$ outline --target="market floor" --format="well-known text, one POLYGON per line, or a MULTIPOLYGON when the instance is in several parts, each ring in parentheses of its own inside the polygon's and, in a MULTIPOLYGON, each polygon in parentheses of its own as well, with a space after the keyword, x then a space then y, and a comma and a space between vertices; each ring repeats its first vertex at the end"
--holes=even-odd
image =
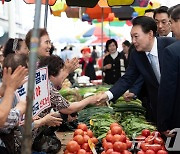
POLYGON ((60 139, 61 143, 62 144, 61 149, 57 154, 64 154, 64 150, 66 147, 67 143, 71 140, 72 140, 73 136, 73 132, 56 132, 57 137, 60 139))

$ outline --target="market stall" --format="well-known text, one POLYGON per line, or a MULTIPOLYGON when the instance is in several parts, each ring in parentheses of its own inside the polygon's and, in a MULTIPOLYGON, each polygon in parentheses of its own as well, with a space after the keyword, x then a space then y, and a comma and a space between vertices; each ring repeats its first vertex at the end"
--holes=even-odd
MULTIPOLYGON (((61 132, 56 132, 56 133, 62 142, 61 152, 68 153, 79 153, 108 154, 113 153, 122 154, 143 154, 148 153, 159 154, 163 153, 166 154, 167 152, 165 149, 165 144, 163 140, 160 135, 160 133, 156 131, 156 127, 150 122, 146 121, 145 114, 146 110, 142 105, 141 101, 137 99, 129 102, 125 102, 125 101, 121 96, 115 103, 109 102, 99 106, 88 106, 84 109, 78 113, 78 119, 79 125, 73 131, 61 132)), ((69 101, 73 101, 78 100, 91 95, 107 90, 111 86, 107 86, 99 85, 101 86, 81 87, 74 89, 71 88, 67 89, 61 89, 60 93, 69 101)))

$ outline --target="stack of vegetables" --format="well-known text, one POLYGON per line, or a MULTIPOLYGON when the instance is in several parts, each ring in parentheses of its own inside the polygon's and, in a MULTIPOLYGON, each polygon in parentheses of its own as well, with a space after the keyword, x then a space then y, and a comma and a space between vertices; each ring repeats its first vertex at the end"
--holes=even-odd
POLYGON ((112 108, 104 107, 98 106, 100 107, 91 107, 84 109, 83 110, 79 112, 78 117, 79 122, 83 122, 84 123, 89 127, 90 127, 94 134, 98 139, 102 139, 106 134, 109 129, 111 123, 115 122, 115 121, 112 116, 113 114, 114 113, 112 108))
POLYGON ((74 136, 72 140, 68 142, 65 150, 64 154, 71 154, 69 153, 78 154, 92 154, 92 149, 96 147, 95 146, 98 142, 97 138, 95 136, 94 138, 93 132, 89 129, 88 128, 86 125, 87 124, 80 123, 77 128, 74 132, 74 136))
POLYGON ((139 150, 141 150, 136 153, 138 154, 168 154, 168 152, 166 151, 163 139, 161 137, 160 133, 156 131, 153 131, 151 134, 150 130, 146 129, 144 129, 143 131, 142 129, 141 135, 138 136, 134 139, 139 142, 138 146, 140 147, 139 150))
POLYGON ((69 101, 67 102, 76 102, 82 100, 82 96, 79 94, 79 90, 76 88, 65 88, 67 89, 62 89, 59 91, 62 96, 67 100, 69 101))
POLYGON ((110 129, 107 134, 105 138, 103 138, 102 143, 104 151, 103 150, 102 154, 109 154, 114 153, 114 154, 118 153, 133 154, 127 149, 130 149, 132 145, 132 143, 126 135, 124 131, 123 131, 121 126, 117 123, 113 123, 110 125, 110 129))
POLYGON ((77 88, 63 88, 59 91, 62 96, 70 102, 72 102, 79 101, 88 96, 93 95, 99 92, 106 91, 108 90, 110 86, 106 85, 102 86, 102 85, 100 86, 85 87, 77 88))
MULTIPOLYGON (((85 123, 89 128, 91 128, 97 138, 101 139, 105 136, 107 131, 109 128, 110 124, 116 121, 118 121, 121 125, 128 136, 131 139, 133 135, 137 135, 140 134, 142 130, 147 128, 151 131, 156 130, 156 127, 151 124, 152 123, 147 122, 145 116, 145 112, 146 112, 144 107, 142 107, 141 101, 137 99, 129 102, 127 102, 122 98, 124 97, 120 97, 115 103, 111 103, 111 109, 106 106, 97 107, 93 106, 86 108, 79 112, 78 120, 81 122, 85 123)), ((67 100, 71 102, 75 101, 79 101, 87 96, 92 95, 99 92, 106 91, 109 89, 109 86, 94 86, 92 87, 86 87, 70 89, 62 89, 60 92, 67 100)))
POLYGON ((151 123, 146 121, 145 114, 145 109, 142 105, 140 100, 137 99, 129 102, 124 101, 124 100, 121 96, 115 103, 111 104, 112 107, 115 112, 115 116, 114 117, 121 125, 128 136, 128 137, 132 138, 133 135, 139 135, 143 129, 148 129, 152 131, 157 129, 156 128, 156 127, 151 124, 151 123))
POLYGON ((88 95, 93 95, 99 92, 103 92, 108 90, 110 87, 109 85, 100 85, 102 86, 98 85, 100 86, 86 87, 79 88, 79 94, 84 98, 88 95))

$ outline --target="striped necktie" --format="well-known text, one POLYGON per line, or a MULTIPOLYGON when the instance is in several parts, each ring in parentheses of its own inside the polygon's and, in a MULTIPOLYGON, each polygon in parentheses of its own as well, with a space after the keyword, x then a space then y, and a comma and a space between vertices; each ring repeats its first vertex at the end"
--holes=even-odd
POLYGON ((148 55, 152 68, 157 79, 158 83, 160 83, 160 74, 157 67, 155 60, 155 56, 150 53, 148 55))

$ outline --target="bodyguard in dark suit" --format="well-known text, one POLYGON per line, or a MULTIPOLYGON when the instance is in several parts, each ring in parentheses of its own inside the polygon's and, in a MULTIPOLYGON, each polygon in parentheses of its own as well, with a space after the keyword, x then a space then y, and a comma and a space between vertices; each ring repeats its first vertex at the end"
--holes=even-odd
POLYGON ((170 24, 169 17, 170 15, 168 11, 168 7, 166 6, 160 6, 160 7, 154 10, 154 16, 153 16, 155 21, 157 25, 157 36, 161 36, 172 37, 171 26, 171 22, 170 24))
POLYGON ((155 22, 152 18, 144 16, 139 16, 141 17, 136 17, 132 22, 133 26, 131 30, 131 33, 132 41, 135 47, 135 50, 131 53, 129 66, 128 67, 124 76, 120 78, 110 90, 99 96, 99 97, 98 101, 111 99, 115 100, 119 97, 127 90, 131 87, 141 74, 143 78, 147 88, 148 94, 150 101, 150 105, 152 112, 154 120, 155 123, 156 121, 158 92, 160 76, 161 65, 163 53, 163 49, 175 41, 173 38, 161 37, 157 38, 155 37, 157 29, 156 23, 155 22), (155 63, 148 57, 149 53, 154 56, 154 59, 155 63), (158 68, 155 72, 153 66, 152 68, 152 64, 158 68))
POLYGON ((165 48, 164 52, 162 70, 162 74, 159 91, 158 111, 157 118, 157 122, 158 130, 162 132, 167 136, 168 136, 169 131, 175 128, 180 128, 180 30, 179 32, 180 24, 180 7, 176 7, 172 12, 171 16, 172 30, 176 37, 177 41, 166 48, 165 48))

